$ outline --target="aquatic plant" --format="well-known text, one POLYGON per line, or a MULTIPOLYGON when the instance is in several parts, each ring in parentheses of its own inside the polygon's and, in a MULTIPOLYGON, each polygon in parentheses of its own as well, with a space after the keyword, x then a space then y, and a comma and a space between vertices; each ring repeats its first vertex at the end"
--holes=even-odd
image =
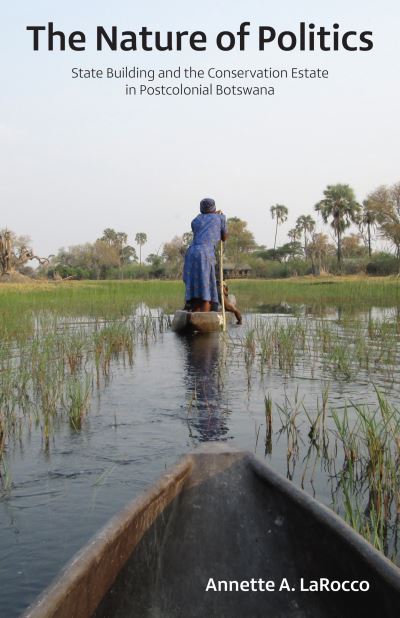
MULTIPOLYGON (((315 479, 330 482, 333 508, 385 553, 393 557, 397 533, 396 514, 399 507, 399 412, 389 402, 399 380, 399 315, 376 320, 373 312, 366 318, 356 319, 353 308, 374 305, 383 307, 398 302, 398 281, 342 280, 240 281, 232 284, 242 306, 250 305, 254 308, 263 301, 282 303, 302 302, 298 315, 268 315, 246 316, 246 326, 221 336, 218 364, 215 369, 220 414, 229 413, 228 391, 232 375, 241 375, 240 387, 245 391, 250 411, 253 395, 268 392, 261 404, 258 417, 250 415, 250 432, 254 424, 256 446, 276 465, 276 445, 283 449, 287 476, 313 493, 315 479), (352 380, 365 385, 372 380, 379 385, 379 404, 374 407, 346 397, 352 380), (325 385, 315 404, 298 389, 295 395, 287 394, 299 380, 315 389, 316 380, 325 385), (283 396, 275 403, 269 383, 278 380, 283 396), (340 312, 328 313, 326 303, 342 304, 340 312), (310 317, 306 302, 318 310, 318 318, 310 317), (330 398, 330 384, 335 386, 335 401, 330 398), (239 374, 232 373, 232 367, 239 368, 239 374)), ((3 488, 10 487, 11 472, 7 466, 9 445, 17 443, 33 427, 42 432, 44 449, 51 449, 51 439, 59 425, 69 423, 75 433, 83 427, 96 389, 100 390, 112 380, 115 367, 133 368, 136 349, 160 340, 170 325, 170 311, 180 306, 183 288, 180 282, 75 282, 32 286, 30 291, 12 286, 0 290, 0 482, 3 488)), ((216 418, 215 403, 202 395, 203 383, 195 381, 185 420, 192 438, 190 422, 204 413, 205 424, 216 418)))
POLYGON ((305 318, 281 316, 281 317, 257 316, 247 320, 243 334, 230 343, 235 349, 242 348, 246 368, 257 360, 261 375, 275 367, 282 371, 284 375, 291 375, 297 370, 308 373, 314 378, 316 370, 326 379, 334 378, 347 381, 355 379, 360 372, 373 375, 375 380, 378 373, 384 383, 395 382, 400 358, 400 340, 397 331, 397 322, 389 321, 379 327, 379 337, 376 328, 372 329, 364 320, 335 321, 331 320, 312 320, 305 318))
POLYGON ((82 420, 90 404, 90 399, 92 387, 92 378, 87 374, 83 376, 77 376, 73 375, 69 377, 65 387, 65 391, 63 404, 71 425, 75 430, 79 430, 81 427, 82 420))
POLYGON ((91 391, 85 381, 95 382, 98 388, 111 378, 111 365, 113 361, 126 363, 132 368, 136 341, 147 343, 150 339, 157 340, 170 325, 170 318, 161 311, 151 312, 141 304, 141 310, 122 318, 109 319, 96 317, 92 319, 88 317, 71 318, 46 310, 30 313, 31 327, 24 337, 8 338, 0 343, 0 414, 4 436, 13 435, 21 431, 21 426, 33 420, 35 426, 41 428, 45 449, 49 448, 50 439, 56 424, 65 412, 75 428, 79 429, 90 399, 91 391))
MULTIPOLYGON (((378 549, 395 561, 397 554, 397 542, 400 531, 398 517, 400 505, 400 410, 392 406, 380 392, 376 389, 377 403, 374 407, 346 402, 344 408, 339 410, 328 405, 329 386, 326 386, 315 411, 305 408, 297 390, 293 402, 286 397, 283 405, 275 404, 279 425, 277 431, 278 439, 285 435, 287 458, 287 477, 293 479, 302 453, 304 453, 300 475, 300 484, 304 489, 307 479, 312 486, 317 466, 324 467, 331 482, 332 508, 341 515, 354 528, 378 549), (301 414, 301 406, 307 419, 307 424, 301 414)), ((273 403, 270 396, 264 400, 269 418, 265 441, 270 445, 267 454, 271 457, 273 445, 270 435, 272 424, 273 403)))

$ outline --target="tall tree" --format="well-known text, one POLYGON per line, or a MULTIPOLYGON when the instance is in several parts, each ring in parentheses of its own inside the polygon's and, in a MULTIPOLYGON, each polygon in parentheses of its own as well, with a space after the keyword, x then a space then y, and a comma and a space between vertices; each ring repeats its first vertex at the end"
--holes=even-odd
POLYGON ((120 258, 121 262, 123 265, 138 261, 137 254, 135 248, 130 245, 125 245, 121 250, 120 254, 120 258))
POLYGON ((97 240, 91 245, 87 245, 88 253, 88 262, 95 273, 97 279, 102 279, 106 278, 107 272, 110 268, 120 266, 120 256, 117 248, 101 240, 97 240))
POLYGON ((315 229, 316 224, 314 220, 311 215, 302 215, 296 219, 296 228, 299 232, 301 237, 303 234, 304 242, 304 252, 307 259, 308 254, 308 235, 312 235, 315 229))
POLYGON ((0 230, 0 276, 6 275, 10 275, 24 266, 31 260, 37 260, 42 265, 49 262, 49 258, 41 258, 35 255, 30 245, 30 238, 22 236, 18 237, 15 233, 7 229, 0 230))
POLYGON ((382 186, 371 193, 367 198, 369 210, 373 213, 380 228, 380 232, 382 237, 390 241, 394 246, 396 250, 396 254, 399 260, 399 273, 400 271, 400 182, 388 187, 382 186))
POLYGON ((315 205, 315 210, 320 213, 324 222, 326 223, 330 222, 335 234, 337 243, 337 256, 339 271, 341 271, 342 255, 342 248, 341 244, 343 232, 347 228, 353 223, 357 222, 360 210, 360 206, 356 200, 353 189, 349 185, 341 184, 328 185, 324 193, 324 199, 319 202, 315 205))
POLYGON ((185 241, 188 238, 187 233, 182 236, 175 236, 171 241, 167 242, 163 245, 162 255, 167 271, 167 275, 173 278, 177 278, 182 276, 184 256, 187 249, 187 245, 185 241))
POLYGON ((290 230, 289 230, 287 234, 289 239, 292 241, 290 242, 297 242, 301 237, 301 231, 296 227, 295 227, 290 230))
POLYGON ((318 269, 319 274, 324 267, 326 258, 331 255, 334 255, 335 251, 334 245, 330 244, 329 241, 328 236, 322 233, 313 233, 310 241, 308 245, 308 251, 311 262, 314 275, 318 269))
POLYGON ((119 257, 119 266, 124 264, 128 264, 132 262, 137 261, 137 257, 135 249, 131 246, 127 244, 128 237, 126 233, 122 232, 117 232, 111 228, 106 228, 103 232, 103 236, 99 240, 103 242, 109 246, 115 249, 119 257))
POLYGON ((269 208, 271 213, 272 219, 276 219, 275 237, 274 242, 274 250, 276 249, 276 245, 278 226, 286 221, 288 217, 288 208, 283 205, 277 204, 269 208))
POLYGON ((344 258, 349 258, 364 257, 367 253, 367 248, 364 243, 361 235, 353 233, 349 235, 342 238, 342 253, 344 258))
POLYGON ((228 230, 228 238, 226 242, 225 251, 227 258, 232 260, 235 266, 239 266, 242 255, 250 253, 256 248, 256 244, 253 233, 247 228, 247 222, 237 217, 232 217, 227 220, 228 230))
POLYGON ((368 252, 370 258, 372 253, 371 230, 376 227, 377 219, 377 214, 371 206, 370 197, 363 201, 362 208, 358 223, 360 231, 363 237, 366 230, 367 240, 368 252))
POLYGON ((138 244, 139 248, 139 262, 140 266, 142 264, 141 255, 142 246, 147 242, 147 234, 145 233, 137 233, 135 237, 135 242, 138 244))
POLYGON ((120 238, 121 240, 121 236, 125 236, 125 243, 127 239, 127 235, 123 233, 118 233, 112 228, 106 228, 103 232, 103 236, 98 240, 100 240, 104 242, 110 246, 114 246, 115 248, 119 243, 120 238))
POLYGON ((276 259, 282 262, 293 259, 299 258, 303 255, 303 250, 300 242, 296 241, 292 241, 283 245, 279 247, 273 252, 276 256, 276 259))
POLYGON ((57 255, 52 259, 52 266, 64 276, 77 274, 79 272, 85 272, 84 277, 100 279, 106 277, 109 270, 120 266, 120 257, 116 248, 113 244, 100 239, 92 243, 87 243, 80 245, 72 246, 67 249, 60 249, 57 255))

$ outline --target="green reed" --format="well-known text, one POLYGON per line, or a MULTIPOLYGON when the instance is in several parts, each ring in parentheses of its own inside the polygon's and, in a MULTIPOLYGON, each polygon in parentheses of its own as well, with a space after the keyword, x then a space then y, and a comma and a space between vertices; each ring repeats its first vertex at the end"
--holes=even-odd
POLYGON ((397 321, 389 321, 379 326, 379 336, 376 324, 372 329, 370 324, 362 320, 353 320, 348 322, 329 320, 318 320, 301 317, 280 317, 261 316, 248 320, 241 335, 231 342, 236 354, 242 349, 246 367, 250 361, 257 364, 262 375, 268 369, 276 368, 282 371, 284 375, 290 376, 297 370, 311 373, 312 378, 317 370, 327 379, 333 378, 348 381, 356 378, 360 372, 369 375, 378 375, 389 384, 395 380, 400 358, 400 342, 397 330, 397 321))
POLYGON ((265 304, 273 304, 290 303, 312 306, 315 312, 319 308, 323 311, 323 306, 342 306, 346 313, 351 314, 354 309, 367 308, 371 306, 388 307, 400 304, 400 286, 397 277, 374 278, 362 277, 329 277, 323 278, 303 277, 279 280, 250 280, 232 281, 231 286, 232 290, 237 296, 243 308, 248 307, 253 311, 265 304))
POLYGON ((65 386, 65 391, 63 401, 64 407, 73 429, 77 430, 81 429, 82 424, 82 420, 89 407, 92 388, 92 376, 86 374, 82 376, 73 375, 69 377, 65 386))
POLYGON ((123 317, 108 319, 98 317, 90 318, 68 318, 46 310, 31 314, 32 327, 25 338, 21 336, 0 341, 0 425, 3 445, 21 433, 21 427, 33 422, 36 427, 41 429, 45 448, 49 447, 50 438, 57 423, 65 417, 75 429, 80 429, 84 416, 89 409, 93 383, 99 388, 111 377, 112 362, 122 362, 132 367, 136 342, 146 343, 150 340, 157 340, 170 325, 170 318, 161 311, 151 314, 142 307, 142 312, 123 317))
POLYGON ((324 470, 331 484, 332 506, 349 524, 377 548, 395 561, 397 557, 397 542, 399 535, 398 516, 400 505, 400 410, 392 406, 378 390, 376 406, 358 405, 347 402, 343 409, 338 410, 328 405, 329 386, 326 386, 314 410, 305 408, 297 390, 293 402, 286 397, 283 405, 273 405, 270 395, 265 400, 268 410, 265 441, 269 446, 265 453, 272 457, 273 447, 271 429, 274 416, 279 422, 276 431, 277 440, 285 436, 287 456, 287 477, 293 479, 297 471, 300 477, 300 483, 303 489, 308 481, 313 487, 313 481, 318 469, 324 470))

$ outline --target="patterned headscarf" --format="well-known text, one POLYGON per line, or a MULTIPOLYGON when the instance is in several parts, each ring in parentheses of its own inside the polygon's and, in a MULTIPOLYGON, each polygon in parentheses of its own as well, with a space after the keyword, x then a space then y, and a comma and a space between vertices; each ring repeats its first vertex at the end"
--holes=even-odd
POLYGON ((216 207, 215 202, 212 198, 206 198, 201 200, 200 205, 200 210, 202 214, 204 214, 211 213, 216 211, 216 207))

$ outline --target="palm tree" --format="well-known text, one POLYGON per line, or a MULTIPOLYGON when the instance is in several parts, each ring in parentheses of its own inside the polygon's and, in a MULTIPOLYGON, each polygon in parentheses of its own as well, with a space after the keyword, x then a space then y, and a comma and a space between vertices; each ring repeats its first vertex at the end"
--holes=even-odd
POLYGON ((324 199, 319 202, 315 205, 315 210, 320 213, 324 222, 327 223, 331 217, 331 225, 337 240, 337 256, 339 271, 341 271, 342 253, 341 241, 344 230, 357 221, 361 207, 356 200, 353 189, 349 185, 339 184, 334 185, 328 185, 324 193, 324 199))
POLYGON ((147 241, 147 234, 145 233, 137 233, 135 237, 135 241, 139 246, 139 261, 140 267, 142 263, 141 258, 141 251, 142 247, 147 241))
POLYGON ((308 234, 312 235, 315 229, 316 224, 314 220, 311 215, 301 215, 296 222, 296 229, 298 229, 300 237, 303 233, 304 237, 304 252, 307 259, 308 253, 308 234))
POLYGON ((368 198, 362 202, 362 210, 359 221, 359 225, 361 233, 366 229, 367 230, 367 234, 368 252, 370 258, 372 254, 371 233, 371 228, 376 228, 377 218, 377 213, 373 209, 368 198))
POLYGON ((278 226, 286 221, 288 217, 288 209, 285 205, 276 204, 270 208, 272 219, 276 219, 275 237, 274 242, 274 252, 276 248, 277 233, 278 226))
POLYGON ((288 231, 287 235, 291 242, 295 242, 299 240, 301 237, 301 231, 296 227, 288 231))

